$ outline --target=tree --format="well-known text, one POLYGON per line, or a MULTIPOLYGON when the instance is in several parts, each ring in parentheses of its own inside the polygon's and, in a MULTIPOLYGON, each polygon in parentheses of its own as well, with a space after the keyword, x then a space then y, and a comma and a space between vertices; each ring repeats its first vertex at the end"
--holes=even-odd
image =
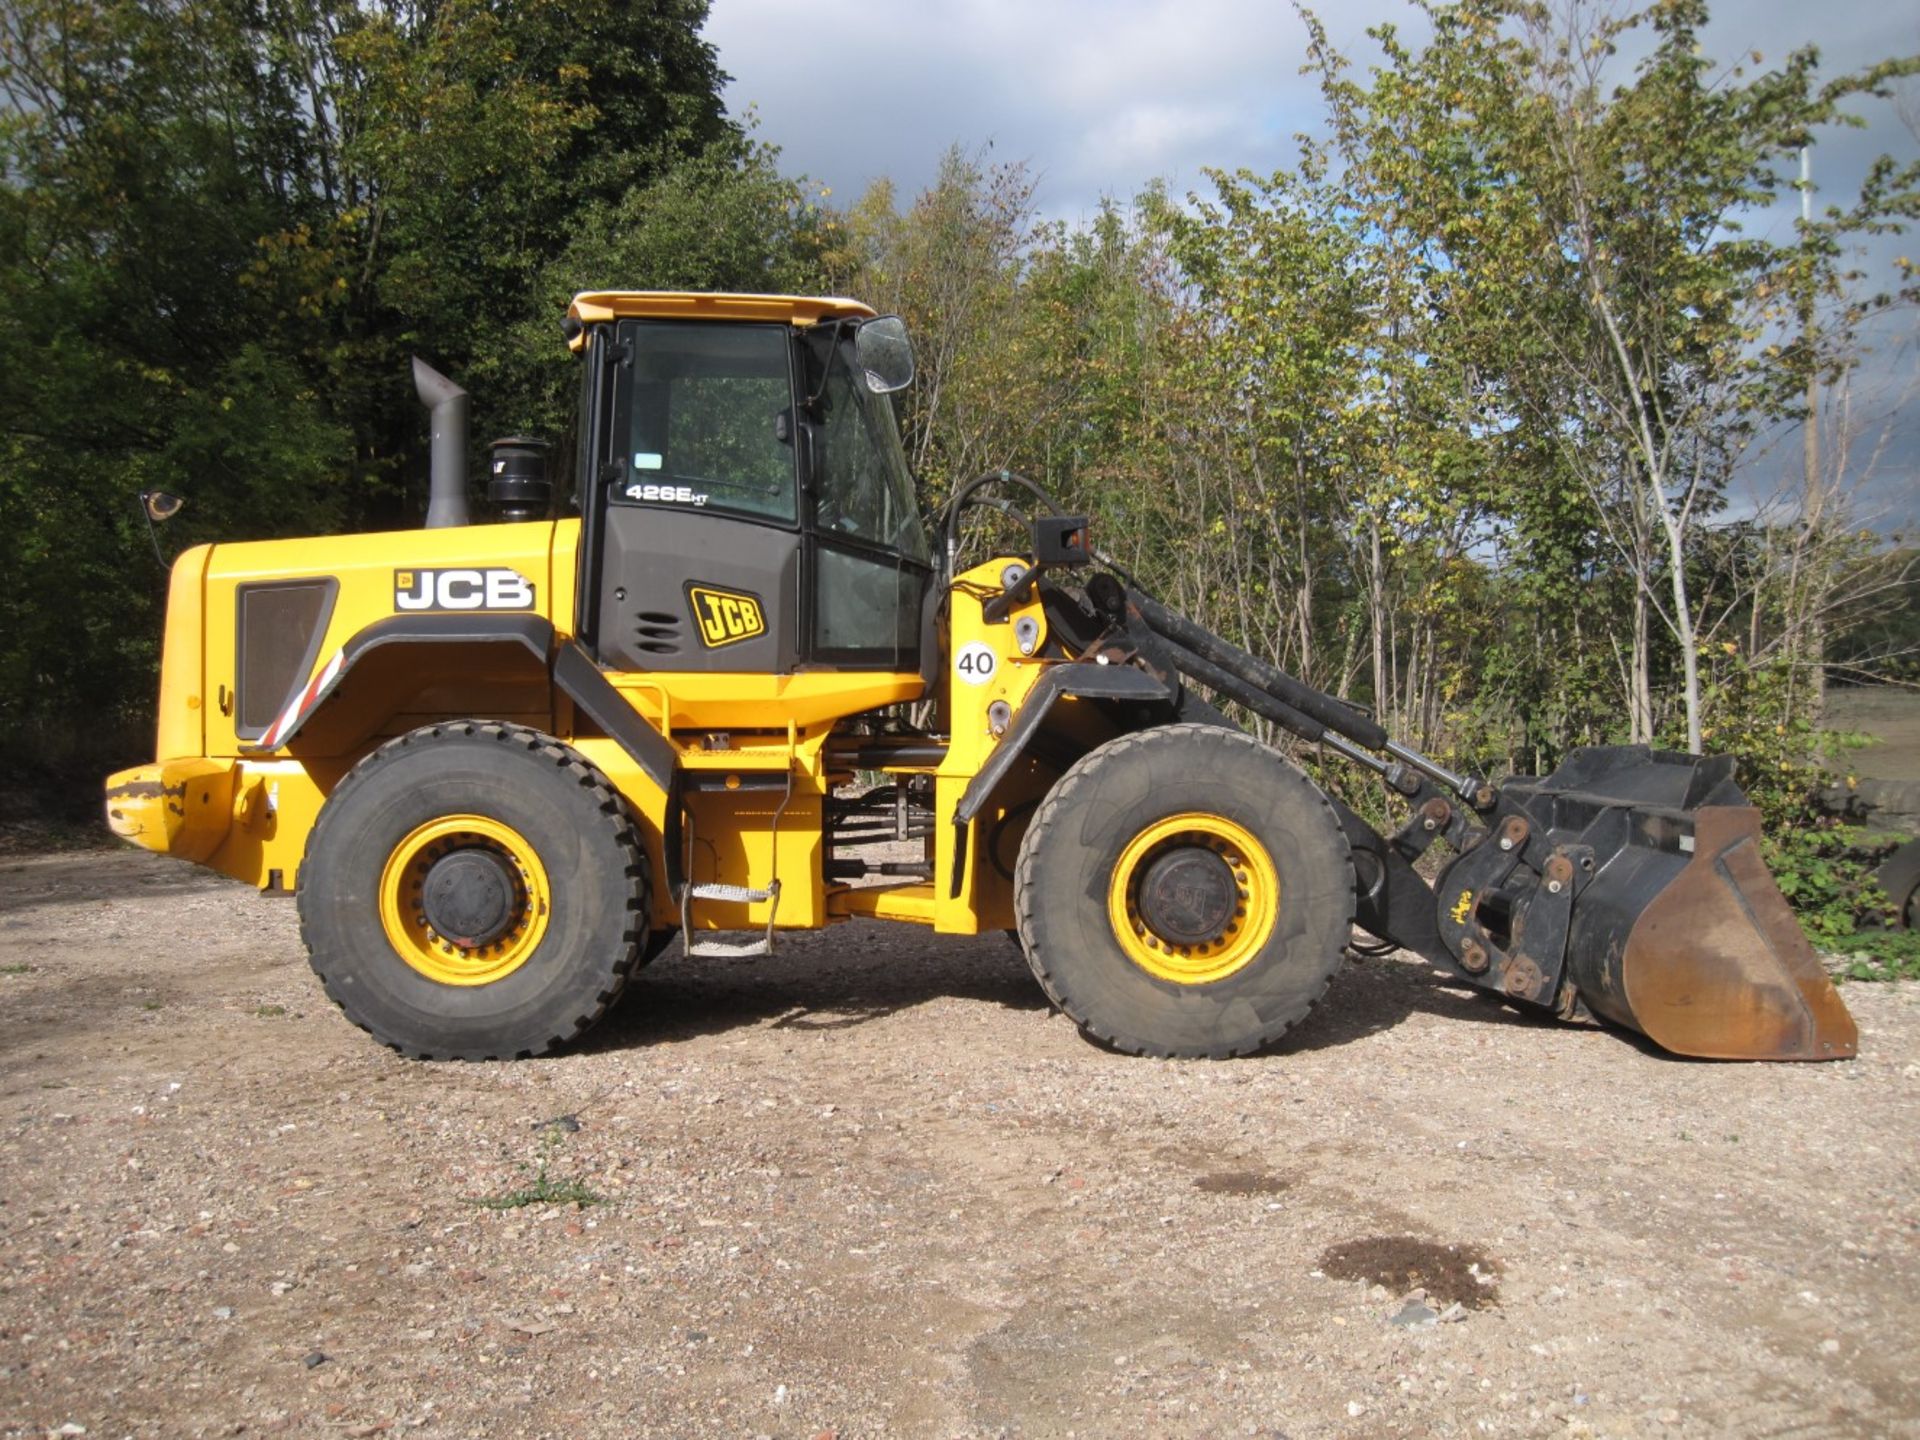
POLYGON ((1033 179, 1019 163, 987 166, 955 145, 943 155, 934 184, 900 214, 890 182, 878 182, 844 218, 847 234, 832 278, 877 307, 906 317, 915 342, 917 379, 902 408, 908 458, 929 499, 980 472, 1012 463, 1016 428, 1034 411, 1021 392, 1032 377, 1012 360, 1008 341, 1015 327, 1025 249, 1034 236, 1033 179))
POLYGON ((163 577, 151 567, 135 494, 165 488, 188 498, 169 545, 411 523, 419 514, 424 427, 405 375, 414 350, 475 384, 478 423, 558 419, 549 370, 512 355, 521 340, 559 356, 556 266, 638 258, 613 241, 637 216, 659 252, 694 233, 685 216, 704 205, 701 283, 732 283, 756 273, 789 275, 813 249, 792 190, 722 108, 718 59, 700 35, 703 1, 371 4, 332 0, 219 0, 183 7, 156 0, 13 0, 0 10, 0 577, 9 623, 0 636, 0 730, 11 740, 105 734, 150 708, 163 577))
POLYGON ((1697 751, 1702 733, 1697 598, 1689 591, 1692 549, 1758 425, 1794 410, 1809 366, 1833 362, 1764 347, 1780 295, 1845 288, 1841 243, 1847 235, 1912 214, 1912 167, 1877 166, 1857 204, 1789 247, 1744 235, 1741 225, 1790 185, 1785 164, 1816 125, 1844 122, 1849 98, 1878 93, 1915 62, 1903 59, 1821 85, 1810 49, 1749 80, 1738 70, 1716 75, 1698 43, 1707 8, 1698 0, 1675 0, 1620 16, 1578 0, 1555 6, 1470 0, 1424 7, 1435 37, 1418 55, 1402 48, 1389 27, 1378 32, 1389 63, 1365 88, 1323 69, 1333 109, 1357 115, 1370 143, 1356 157, 1368 173, 1388 171, 1422 212, 1473 367, 1505 422, 1551 438, 1634 584, 1625 695, 1634 739, 1653 732, 1654 623, 1668 632, 1679 669, 1687 746, 1697 751), (1628 37, 1649 47, 1626 83, 1610 88, 1610 65, 1628 37))

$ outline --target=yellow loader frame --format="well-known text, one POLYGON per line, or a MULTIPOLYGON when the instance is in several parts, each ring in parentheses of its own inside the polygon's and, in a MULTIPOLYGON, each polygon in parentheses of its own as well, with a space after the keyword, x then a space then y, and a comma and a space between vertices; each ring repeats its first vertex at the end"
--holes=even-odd
MULTIPOLYGON (((564 741, 601 771, 643 821, 653 875, 667 875, 671 773, 682 776, 687 824, 697 839, 687 880, 749 888, 780 879, 780 902, 699 904, 694 924, 704 930, 807 929, 863 915, 924 923, 943 933, 972 934, 1014 927, 1010 881, 981 849, 1009 809, 1034 799, 1047 781, 1030 759, 1000 778, 982 824, 954 825, 954 812, 1044 671, 1045 613, 1036 597, 991 624, 981 610, 1013 556, 971 569, 953 588, 949 654, 974 656, 986 678, 952 685, 947 699, 951 739, 937 765, 866 754, 861 770, 934 777, 933 881, 855 886, 826 879, 822 801, 857 772, 828 745, 840 721, 925 696, 922 675, 823 671, 787 675, 611 673, 603 677, 630 720, 658 739, 651 769, 606 725, 589 716, 548 661, 570 647, 579 521, 566 520, 340 537, 324 544, 294 539, 196 548, 179 557, 171 579, 160 692, 157 761, 114 774, 107 782, 108 823, 123 840, 199 863, 270 892, 296 889, 308 837, 330 792, 356 763, 385 740, 443 718, 488 718, 526 726, 564 741), (309 683, 293 698, 279 744, 247 743, 235 729, 237 593, 244 584, 302 577, 330 578, 339 586, 309 683), (395 595, 417 568, 512 571, 531 580, 535 599, 520 633, 548 642, 547 655, 516 639, 414 638, 354 646, 396 616, 395 595)), ((653 927, 676 929, 683 919, 668 885, 652 886, 653 927)), ((1050 723, 1100 732, 1097 717, 1076 718, 1072 694, 1061 696, 1050 723)))

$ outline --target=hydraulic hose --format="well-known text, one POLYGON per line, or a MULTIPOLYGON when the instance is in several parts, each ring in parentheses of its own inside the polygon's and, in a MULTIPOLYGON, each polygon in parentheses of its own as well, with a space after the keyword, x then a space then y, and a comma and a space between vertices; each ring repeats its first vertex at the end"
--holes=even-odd
POLYGON ((1325 733, 1325 726, 1266 692, 1197 655, 1176 641, 1163 635, 1158 638, 1166 657, 1178 671, 1310 742, 1320 741, 1325 733))
POLYGON ((1390 739, 1379 723, 1231 644, 1132 588, 1126 592, 1127 603, 1156 634, 1186 649, 1302 715, 1375 751, 1385 749, 1390 739))

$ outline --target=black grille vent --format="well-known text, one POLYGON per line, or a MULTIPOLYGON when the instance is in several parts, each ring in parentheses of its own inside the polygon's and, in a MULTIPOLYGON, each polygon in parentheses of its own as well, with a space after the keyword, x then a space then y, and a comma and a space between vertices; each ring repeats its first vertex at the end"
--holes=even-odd
POLYGON ((234 687, 239 699, 234 729, 241 739, 256 739, 273 723, 292 695, 311 676, 338 586, 331 576, 304 580, 241 585, 236 592, 237 630, 237 674, 234 687))
POLYGON ((636 615, 635 632, 637 650, 645 654, 670 655, 679 653, 681 646, 681 619, 677 616, 666 612, 642 611, 636 615))

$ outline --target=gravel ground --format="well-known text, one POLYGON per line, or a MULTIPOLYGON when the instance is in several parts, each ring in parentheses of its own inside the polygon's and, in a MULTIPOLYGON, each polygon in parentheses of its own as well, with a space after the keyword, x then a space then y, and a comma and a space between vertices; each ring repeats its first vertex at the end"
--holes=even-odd
POLYGON ((1526 1021, 1403 959, 1348 964, 1320 1009, 1278 1054, 1225 1064, 1151 1062, 1104 1054, 1048 1010, 1012 946, 864 924, 793 940, 771 961, 657 963, 584 1047, 551 1060, 484 1066, 407 1064, 376 1046, 327 1005, 304 962, 292 907, 179 864, 130 851, 0 858, 0 1435, 569 1436, 1920 1435, 1919 985, 1847 988, 1864 1039, 1859 1061, 1810 1067, 1703 1064, 1665 1059, 1614 1033, 1526 1021))

